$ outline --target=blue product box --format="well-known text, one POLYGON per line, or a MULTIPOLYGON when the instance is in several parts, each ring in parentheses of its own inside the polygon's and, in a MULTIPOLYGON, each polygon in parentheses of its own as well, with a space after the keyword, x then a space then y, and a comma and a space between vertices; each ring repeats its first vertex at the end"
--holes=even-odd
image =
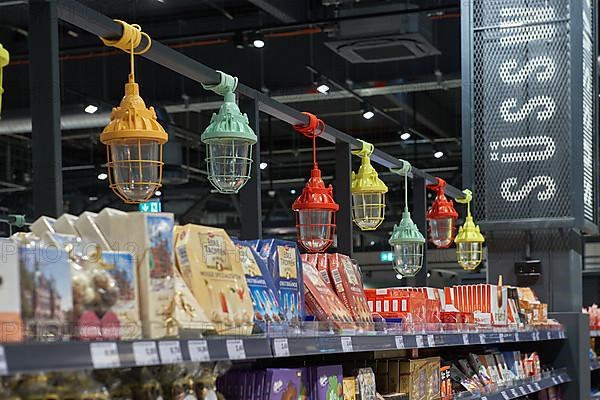
POLYGON ((260 241, 260 255, 266 258, 268 267, 279 290, 281 300, 280 305, 286 320, 298 322, 303 321, 305 313, 304 304, 304 293, 302 264, 299 251, 295 242, 286 241, 277 239, 269 239, 260 241))

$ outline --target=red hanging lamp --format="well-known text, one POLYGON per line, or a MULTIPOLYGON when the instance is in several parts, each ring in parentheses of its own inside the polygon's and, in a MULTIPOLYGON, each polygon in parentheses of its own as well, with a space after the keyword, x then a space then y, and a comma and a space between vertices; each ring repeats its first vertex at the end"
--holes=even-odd
POLYGON ((324 123, 314 115, 309 113, 302 113, 310 119, 307 125, 294 125, 294 128, 305 136, 312 139, 313 151, 313 167, 310 178, 303 189, 299 197, 294 201, 292 208, 296 215, 296 226, 298 243, 309 252, 323 252, 332 245, 336 227, 335 216, 340 207, 333 198, 333 188, 331 184, 326 188, 321 176, 321 172, 317 165, 316 152, 316 137, 323 133, 324 123))
POLYGON ((432 205, 427 212, 427 218, 429 227, 430 241, 438 248, 447 248, 453 243, 455 232, 455 221, 459 217, 453 205, 453 201, 446 198, 445 193, 446 182, 440 178, 436 178, 436 184, 432 185, 427 185, 427 188, 437 193, 437 195, 432 205))

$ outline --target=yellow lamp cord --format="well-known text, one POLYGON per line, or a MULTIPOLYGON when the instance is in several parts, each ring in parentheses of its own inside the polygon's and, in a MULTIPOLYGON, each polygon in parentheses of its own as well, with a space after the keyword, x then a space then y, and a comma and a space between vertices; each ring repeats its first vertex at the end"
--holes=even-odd
POLYGON ((100 38, 105 45, 118 48, 130 54, 130 65, 131 71, 129 77, 129 82, 134 84, 135 80, 134 55, 140 55, 145 53, 150 49, 152 42, 148 34, 147 34, 141 30, 141 26, 137 24, 129 24, 121 20, 114 19, 114 21, 122 25, 123 29, 122 35, 119 39, 113 40, 100 37, 100 38), (147 41, 147 45, 143 49, 136 51, 134 50, 140 45, 143 36, 147 41))

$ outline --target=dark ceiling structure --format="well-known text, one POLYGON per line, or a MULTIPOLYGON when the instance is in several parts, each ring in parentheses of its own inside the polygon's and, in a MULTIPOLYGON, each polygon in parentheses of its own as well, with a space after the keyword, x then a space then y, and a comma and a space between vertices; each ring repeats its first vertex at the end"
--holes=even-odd
MULTIPOLYGON (((310 111, 333 126, 449 181, 461 187, 460 114, 460 31, 459 1, 445 0, 305 0, 81 0, 86 5, 113 18, 139 24, 152 37, 216 69, 238 76, 241 81, 299 110, 310 111), (367 121, 362 114, 371 108, 376 115, 367 121), (316 90, 324 82, 330 88, 326 94, 316 90), (261 48, 254 46, 256 39, 265 43, 261 48)), ((97 175, 105 171, 105 150, 98 138, 110 115, 111 108, 119 103, 127 76, 127 55, 103 46, 98 38, 61 22, 60 47, 63 166, 65 211, 76 214, 109 206, 128 210, 97 175), (91 115, 83 110, 90 104, 99 108, 91 115)), ((155 107, 171 139, 165 149, 165 184, 162 190, 163 209, 175 213, 180 224, 189 222, 226 227, 234 236, 239 227, 239 216, 243 209, 238 197, 214 193, 206 179, 205 152, 199 138, 221 101, 200 85, 141 58, 136 63, 142 98, 155 107)), ((11 63, 5 69, 2 119, 0 129, 0 213, 32 214, 31 181, 36 178, 31 166, 31 122, 29 110, 28 4, 21 0, 0 1, 0 43, 11 52, 11 63)), ((266 235, 294 236, 291 204, 308 178, 311 162, 311 143, 286 124, 262 114, 260 131, 263 189, 263 224, 266 235)), ((387 248, 387 233, 402 211, 400 178, 379 168, 381 178, 390 186, 386 224, 374 233, 356 235, 356 247, 387 248)), ((321 140, 318 151, 319 164, 328 183, 334 180, 334 146, 321 140)))

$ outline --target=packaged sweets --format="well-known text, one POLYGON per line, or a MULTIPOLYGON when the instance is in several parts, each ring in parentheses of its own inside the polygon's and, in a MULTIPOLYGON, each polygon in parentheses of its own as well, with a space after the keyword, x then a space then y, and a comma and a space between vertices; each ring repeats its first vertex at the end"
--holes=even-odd
POLYGON ((312 377, 313 377, 312 381, 311 399, 318 400, 343 400, 343 386, 342 378, 343 380, 342 365, 333 365, 329 366, 313 367, 312 377))
POLYGON ((250 292, 254 309, 254 319, 257 323, 264 325, 265 322, 271 322, 278 323, 284 321, 284 316, 280 309, 279 292, 265 262, 252 247, 243 242, 237 242, 236 246, 239 252, 240 260, 250 292))
POLYGON ((358 370, 356 381, 357 379, 359 398, 362 400, 377 400, 377 393, 375 379, 375 375, 371 368, 362 368, 358 370))
POLYGON ((183 278, 190 288, 192 293, 205 313, 210 319, 219 333, 228 333, 248 334, 252 332, 253 311, 252 302, 237 248, 223 229, 188 224, 177 228, 175 245, 178 264, 183 278))
POLYGON ((357 390, 356 383, 356 378, 354 377, 344 377, 343 380, 343 399, 346 400, 357 400, 356 394, 357 390))
POLYGON ((158 338, 177 334, 170 325, 165 324, 168 317, 164 312, 173 299, 174 295, 173 214, 167 213, 150 213, 132 212, 130 213, 111 213, 102 219, 102 226, 110 236, 106 238, 111 245, 120 251, 130 252, 134 256, 138 270, 139 298, 139 304, 143 337, 158 338))
POLYGON ((354 326, 352 316, 340 300, 335 294, 321 279, 315 267, 306 261, 303 266, 303 276, 305 295, 305 301, 307 306, 314 314, 317 320, 322 321, 328 321, 333 323, 337 328, 341 328, 345 327, 350 328, 354 326))
POLYGON ((300 369, 267 369, 265 377, 265 390, 263 398, 266 400, 297 400, 300 392, 301 380, 302 373, 300 369))
POLYGON ((358 271, 356 270, 349 257, 341 254, 329 254, 329 270, 337 295, 350 312, 356 322, 372 323, 373 321, 369 307, 362 286, 358 277, 358 271))
POLYGON ((276 284, 279 288, 280 297, 281 299, 280 306, 287 321, 302 321, 305 315, 304 304, 304 295, 302 279, 302 263, 296 243, 292 242, 275 239, 261 240, 260 244, 261 246, 260 255, 268 260, 268 266, 276 284))

